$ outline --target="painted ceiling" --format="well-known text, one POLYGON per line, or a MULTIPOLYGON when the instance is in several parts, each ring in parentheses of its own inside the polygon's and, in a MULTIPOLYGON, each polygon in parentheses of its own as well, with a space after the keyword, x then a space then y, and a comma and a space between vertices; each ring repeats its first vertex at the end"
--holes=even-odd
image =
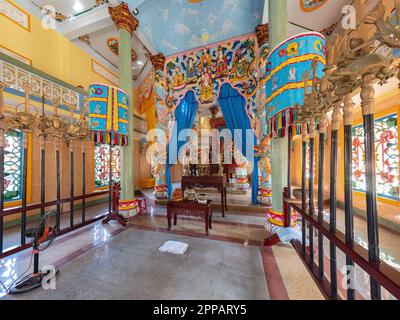
MULTIPOLYGON (((154 0, 146 0, 138 7, 139 11, 137 17, 140 21, 139 28, 141 32, 146 39, 157 52, 161 52, 167 56, 179 52, 253 32, 256 25, 262 22, 262 17, 264 5, 264 0, 172 0, 165 1, 154 0)), ((138 1, 132 0, 124 0, 129 4, 131 2, 132 6, 138 1)))
MULTIPOLYGON (((133 62, 134 78, 138 78, 148 61, 146 54, 148 49, 152 54, 161 52, 166 56, 218 42, 253 32, 256 25, 268 20, 268 14, 265 9, 267 0, 125 0, 140 22, 133 38, 133 56, 138 56, 133 62)), ((118 48, 116 43, 112 39, 117 37, 116 29, 108 15, 108 4, 117 3, 121 0, 15 0, 20 4, 29 3, 40 10, 48 4, 55 8, 59 27, 68 31, 79 29, 72 32, 73 36, 65 35, 71 40, 79 42, 78 37, 86 37, 87 42, 82 43, 94 52, 94 57, 104 59, 113 72, 117 74, 118 60, 115 52, 118 48), (108 17, 97 21, 95 17, 108 17), (106 43, 111 43, 112 51, 106 43), (87 24, 81 22, 87 20, 87 24)), ((352 0, 288 0, 288 36, 311 30, 320 31, 331 26, 339 20, 343 5, 351 3, 352 0)))

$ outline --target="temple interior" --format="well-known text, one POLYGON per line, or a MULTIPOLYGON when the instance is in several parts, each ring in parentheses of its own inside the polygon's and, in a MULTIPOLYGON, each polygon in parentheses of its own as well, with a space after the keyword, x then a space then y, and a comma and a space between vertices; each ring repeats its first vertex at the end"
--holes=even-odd
POLYGON ((33 0, 0 0, 0 300, 374 300, 396 300, 400 298, 400 151, 398 121, 400 114, 400 0, 33 0))

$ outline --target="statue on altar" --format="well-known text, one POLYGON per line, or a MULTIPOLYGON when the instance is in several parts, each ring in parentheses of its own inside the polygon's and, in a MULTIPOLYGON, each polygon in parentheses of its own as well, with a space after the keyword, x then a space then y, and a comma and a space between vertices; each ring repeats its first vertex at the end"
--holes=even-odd
POLYGON ((212 76, 209 70, 210 69, 204 68, 202 74, 200 84, 201 84, 200 93, 200 99, 202 103, 210 103, 212 102, 214 98, 213 94, 214 90, 213 85, 212 76))
POLYGON ((223 52, 223 50, 221 46, 219 47, 218 48, 217 60, 216 73, 216 78, 223 78, 228 76, 229 75, 228 66, 228 61, 223 52))

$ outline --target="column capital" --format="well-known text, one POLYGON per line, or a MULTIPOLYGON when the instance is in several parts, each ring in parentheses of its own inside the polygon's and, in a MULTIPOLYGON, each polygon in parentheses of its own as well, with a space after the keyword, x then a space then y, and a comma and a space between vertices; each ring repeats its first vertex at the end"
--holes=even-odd
POLYGON ((139 24, 139 22, 134 16, 130 10, 128 4, 124 2, 123 2, 117 6, 113 7, 109 6, 109 13, 118 30, 120 29, 124 29, 133 34, 139 24))
POLYGON ((363 115, 369 115, 374 113, 374 102, 375 90, 373 86, 373 82, 376 78, 375 75, 371 74, 367 74, 362 77, 361 92, 360 94, 361 98, 361 104, 363 115))
POLYGON ((310 139, 315 138, 316 130, 315 125, 316 127, 315 118, 316 117, 312 116, 310 117, 309 128, 309 137, 312 138, 310 139))
POLYGON ((353 107, 354 105, 351 93, 347 93, 345 96, 343 108, 343 113, 344 125, 352 125, 353 123, 353 107))
POLYGON ((159 53, 155 55, 151 55, 150 58, 151 62, 155 69, 157 71, 161 70, 162 71, 164 70, 165 62, 165 56, 161 53, 159 53))
POLYGON ((327 133, 328 121, 328 117, 326 112, 323 112, 320 117, 319 122, 319 132, 323 134, 325 134, 327 133))
POLYGON ((269 24, 267 23, 265 24, 258 24, 255 29, 257 38, 258 44, 260 47, 268 42, 269 38, 269 24))

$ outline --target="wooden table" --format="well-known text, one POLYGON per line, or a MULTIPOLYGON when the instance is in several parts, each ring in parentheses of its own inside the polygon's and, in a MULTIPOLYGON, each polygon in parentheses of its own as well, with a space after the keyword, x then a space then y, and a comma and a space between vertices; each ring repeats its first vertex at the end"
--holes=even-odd
POLYGON ((192 201, 168 201, 167 208, 168 230, 171 230, 171 223, 172 215, 174 218, 174 225, 178 224, 177 223, 177 215, 192 216, 199 216, 204 218, 206 235, 209 236, 209 229, 212 229, 212 201, 208 199, 207 204, 204 204, 192 201))
POLYGON ((227 207, 226 188, 225 180, 223 176, 183 176, 182 178, 181 187, 184 192, 187 187, 198 188, 206 188, 210 187, 215 188, 220 192, 221 196, 221 206, 222 216, 225 217, 225 211, 228 211, 227 207))

